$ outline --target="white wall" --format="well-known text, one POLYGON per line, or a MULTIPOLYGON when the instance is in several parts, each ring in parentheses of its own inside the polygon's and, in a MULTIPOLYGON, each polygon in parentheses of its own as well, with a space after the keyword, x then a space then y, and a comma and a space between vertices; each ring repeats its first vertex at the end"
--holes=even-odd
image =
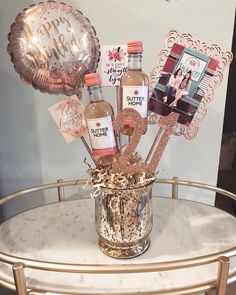
MULTIPOLYGON (((43 94, 29 86, 23 84, 14 70, 6 51, 7 43, 7 36, 10 26, 19 11, 37 1, 17 0, 0 0, 0 7, 0 102, 0 130, 1 134, 0 155, 0 194, 4 195, 19 189, 38 184, 54 181, 59 178, 72 179, 85 175, 87 167, 83 164, 83 160, 87 153, 80 141, 67 145, 58 131, 47 110, 48 106, 59 101, 63 96, 43 94)), ((158 52, 162 49, 164 39, 169 29, 174 28, 181 32, 189 31, 196 38, 203 40, 208 43, 216 43, 226 50, 231 49, 235 4, 235 0, 208 0, 147 0, 143 1, 131 0, 127 1, 93 0, 67 0, 67 2, 82 11, 90 20, 96 29, 101 44, 122 44, 133 39, 141 39, 144 43, 144 69, 148 74, 155 65, 158 52)), ((227 81, 227 72, 225 72, 225 79, 215 94, 215 100, 210 104, 206 118, 202 122, 197 136, 193 141, 188 141, 183 137, 172 137, 159 165, 160 177, 170 177, 177 176, 183 179, 188 179, 212 184, 216 184, 221 137, 227 81)), ((105 96, 115 104, 115 89, 104 89, 105 96)), ((5 208, 5 216, 14 210, 25 205, 17 201, 13 206, 5 208)), ((213 195, 194 194, 193 198, 203 198, 209 202, 213 200, 213 195)), ((151 129, 144 143, 150 145, 155 132, 151 129)), ((146 146, 141 148, 141 154, 145 151, 146 146)), ((88 100, 84 98, 85 104, 88 100)), ((160 191, 157 186, 156 191, 160 191)))

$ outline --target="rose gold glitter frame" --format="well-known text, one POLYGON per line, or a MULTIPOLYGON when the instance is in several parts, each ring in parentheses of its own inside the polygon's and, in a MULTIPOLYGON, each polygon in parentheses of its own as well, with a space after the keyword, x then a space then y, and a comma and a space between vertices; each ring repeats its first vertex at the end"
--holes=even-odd
MULTIPOLYGON (((194 38, 190 33, 179 33, 175 30, 170 30, 165 41, 165 48, 158 54, 156 66, 152 71, 150 75, 150 93, 152 93, 159 78, 162 70, 165 64, 170 53, 174 43, 179 44, 187 48, 194 50, 207 56, 215 59, 219 61, 217 69, 208 86, 208 88, 198 107, 194 116, 189 126, 178 123, 173 130, 173 135, 183 135, 187 139, 192 139, 196 136, 199 126, 200 121, 205 117, 207 111, 207 107, 210 102, 214 99, 214 91, 221 83, 223 79, 223 72, 231 62, 233 58, 233 54, 229 51, 222 51, 220 47, 215 44, 207 45, 206 43, 194 38)), ((149 116, 149 124, 158 124, 161 116, 150 111, 149 116)))

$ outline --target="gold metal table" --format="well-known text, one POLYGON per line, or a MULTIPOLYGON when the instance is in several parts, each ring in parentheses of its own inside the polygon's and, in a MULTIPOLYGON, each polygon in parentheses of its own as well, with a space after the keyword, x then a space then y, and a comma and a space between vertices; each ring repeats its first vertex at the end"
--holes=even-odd
POLYGON ((32 294, 156 294, 199 294, 216 288, 219 295, 224 295, 227 283, 236 281, 236 219, 227 213, 211 206, 177 198, 179 185, 195 187, 220 193, 236 200, 236 196, 229 192, 212 186, 199 183, 175 179, 157 179, 157 185, 166 184, 171 186, 171 198, 153 198, 154 218, 154 226, 151 237, 151 246, 146 253, 137 258, 126 260, 118 260, 107 257, 98 249, 94 221, 94 200, 89 199, 69 200, 65 191, 69 187, 75 187, 83 185, 87 180, 65 181, 43 185, 14 193, 0 200, 0 206, 13 199, 22 197, 28 193, 33 198, 36 192, 45 192, 49 190, 55 191, 59 200, 55 203, 29 210, 7 220, 0 225, 0 284, 11 289, 16 289, 19 295, 32 294))

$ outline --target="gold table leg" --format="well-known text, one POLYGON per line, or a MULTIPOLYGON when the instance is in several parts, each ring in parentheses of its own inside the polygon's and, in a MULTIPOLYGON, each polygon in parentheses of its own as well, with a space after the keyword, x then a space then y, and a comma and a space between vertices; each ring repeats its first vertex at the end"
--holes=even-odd
MULTIPOLYGON (((61 202, 65 201, 65 197, 64 186, 60 186, 59 188, 58 186, 58 196, 59 202, 61 202)), ((58 178, 57 183, 59 183, 63 182, 63 179, 59 179, 58 178)))
POLYGON ((216 289, 217 293, 217 295, 225 295, 226 293, 227 284, 229 269, 230 265, 230 261, 228 257, 223 256, 219 258, 219 263, 218 276, 216 289))
MULTIPOLYGON (((172 197, 173 199, 177 199, 178 197, 178 184, 177 183, 173 183, 172 186, 172 197)), ((173 177, 174 182, 175 181, 177 181, 180 179, 177 177, 173 177)))
POLYGON ((18 295, 27 295, 26 281, 25 278, 24 271, 24 267, 23 263, 15 263, 12 267, 13 271, 14 281, 15 281, 16 293, 18 295))

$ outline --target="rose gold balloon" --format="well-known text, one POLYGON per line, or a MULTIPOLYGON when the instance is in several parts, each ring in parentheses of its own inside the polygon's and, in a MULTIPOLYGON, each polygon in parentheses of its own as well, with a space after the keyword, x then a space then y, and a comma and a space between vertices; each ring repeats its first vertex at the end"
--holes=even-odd
POLYGON ((8 52, 16 70, 24 81, 30 83, 35 88, 43 92, 54 93, 54 94, 61 93, 68 95, 76 94, 84 83, 84 74, 88 72, 92 72, 96 70, 100 55, 100 46, 94 29, 87 18, 83 16, 81 12, 66 4, 53 1, 36 3, 26 9, 17 16, 15 21, 11 26, 11 31, 8 37, 9 41, 8 48, 8 52))

